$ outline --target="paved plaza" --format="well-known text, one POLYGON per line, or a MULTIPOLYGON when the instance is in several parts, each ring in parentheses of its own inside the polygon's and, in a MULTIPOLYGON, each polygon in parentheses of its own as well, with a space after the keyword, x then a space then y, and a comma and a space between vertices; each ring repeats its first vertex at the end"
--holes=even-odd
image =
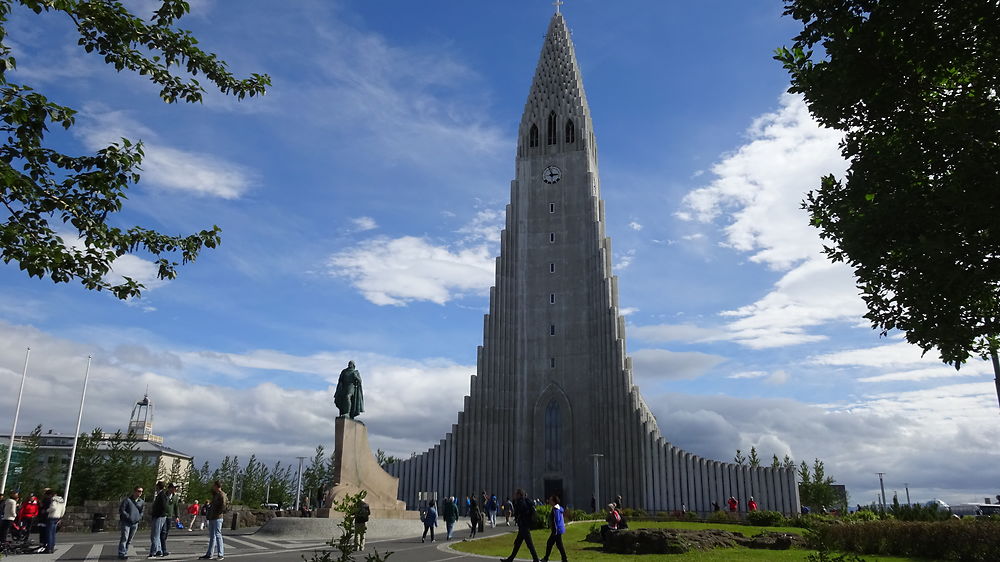
MULTIPOLYGON (((272 537, 255 536, 254 530, 243 530, 225 535, 226 560, 302 562, 304 555, 308 560, 313 552, 328 547, 320 539, 283 539, 272 537)), ((404 536, 369 540, 366 552, 355 554, 355 560, 364 560, 364 554, 374 549, 394 552, 390 559, 394 562, 428 562, 450 560, 478 560, 495 558, 460 553, 448 548, 449 543, 440 539, 444 534, 444 525, 437 527, 438 543, 420 543, 421 523, 415 520, 412 532, 404 536)), ((117 560, 118 531, 114 530, 100 533, 61 533, 58 538, 57 551, 53 554, 14 555, 9 558, 13 561, 22 558, 40 562, 49 561, 106 561, 117 560)), ((172 533, 168 541, 171 554, 163 560, 193 561, 206 552, 207 536, 204 531, 172 533)), ((148 532, 139 532, 129 557, 130 561, 147 560, 148 532)), ((495 529, 487 529, 479 536, 492 536, 498 534, 515 532, 515 527, 500 526, 495 529)), ((468 536, 469 530, 467 521, 459 521, 456 525, 456 541, 468 536)))

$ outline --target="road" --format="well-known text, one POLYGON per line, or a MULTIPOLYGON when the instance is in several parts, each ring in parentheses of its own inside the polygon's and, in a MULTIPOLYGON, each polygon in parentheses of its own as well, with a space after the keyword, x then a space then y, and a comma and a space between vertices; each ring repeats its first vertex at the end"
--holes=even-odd
MULTIPOLYGON (((303 556, 308 560, 314 552, 328 547, 320 540, 278 540, 271 537, 267 539, 255 537, 252 532, 242 531, 224 533, 226 560, 245 561, 303 562, 303 556)), ((14 555, 9 558, 13 562, 22 557, 33 562, 104 561, 117 560, 118 532, 110 531, 101 533, 62 533, 58 536, 56 553, 50 554, 14 555)), ((415 522, 415 534, 411 537, 368 541, 367 550, 392 551, 391 562, 425 562, 496 559, 492 557, 465 554, 447 548, 448 543, 440 540, 444 534, 444 526, 438 527, 438 543, 421 543, 419 536, 420 522, 415 522)), ((207 537, 204 531, 187 532, 178 530, 171 533, 168 544, 171 553, 168 557, 155 560, 194 561, 206 552, 207 537)), ((129 561, 145 560, 149 543, 148 532, 140 531, 133 542, 129 561)), ((487 528, 482 537, 515 531, 514 527, 501 526, 494 529, 487 528)), ((460 540, 468 535, 468 529, 466 526, 455 534, 460 540)), ((364 560, 363 553, 357 553, 355 559, 364 560)), ((528 553, 522 547, 523 555, 528 553)))

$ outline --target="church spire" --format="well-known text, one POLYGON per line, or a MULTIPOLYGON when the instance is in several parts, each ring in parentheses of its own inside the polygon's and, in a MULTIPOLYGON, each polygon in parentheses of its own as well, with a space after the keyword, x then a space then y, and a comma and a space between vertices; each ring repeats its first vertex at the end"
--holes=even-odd
POLYGON ((570 33, 562 14, 558 10, 558 5, 550 21, 525 107, 520 129, 519 155, 526 156, 526 149, 557 145, 566 150, 580 149, 584 146, 582 132, 591 130, 590 113, 570 33), (568 143, 564 129, 569 125, 578 133, 567 137, 572 140, 568 143))

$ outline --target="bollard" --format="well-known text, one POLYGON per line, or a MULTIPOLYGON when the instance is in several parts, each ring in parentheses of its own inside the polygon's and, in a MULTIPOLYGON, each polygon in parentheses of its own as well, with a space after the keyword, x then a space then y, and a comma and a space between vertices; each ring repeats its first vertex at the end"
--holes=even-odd
POLYGON ((231 530, 235 531, 238 527, 238 512, 233 512, 232 515, 231 530))

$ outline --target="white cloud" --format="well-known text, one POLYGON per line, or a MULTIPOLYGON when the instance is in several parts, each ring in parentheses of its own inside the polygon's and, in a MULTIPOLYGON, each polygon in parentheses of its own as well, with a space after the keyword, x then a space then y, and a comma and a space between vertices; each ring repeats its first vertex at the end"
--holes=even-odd
POLYGON ((487 245, 453 249, 435 245, 423 238, 405 236, 400 238, 378 238, 364 242, 356 247, 336 253, 328 259, 329 272, 333 275, 347 280, 369 301, 378 305, 404 305, 408 302, 425 300, 440 304, 467 294, 485 294, 494 281, 495 258, 487 245))
POLYGON ((725 246, 751 254, 750 260, 785 273, 770 292, 753 303, 721 314, 730 320, 726 327, 731 340, 751 348, 779 347, 820 341, 827 337, 810 330, 834 322, 856 322, 867 310, 856 289, 852 272, 844 264, 832 264, 824 257, 817 229, 810 226, 808 216, 800 207, 807 191, 817 187, 820 176, 831 173, 842 175, 847 167, 839 152, 840 133, 819 126, 810 116, 801 97, 784 94, 778 111, 760 116, 748 130, 748 142, 711 167, 715 178, 709 185, 688 193, 677 215, 679 219, 721 224, 725 246))
POLYGON ((643 229, 643 225, 639 223, 636 221, 630 221, 628 224, 629 228, 635 231, 640 231, 643 229))
POLYGON ((465 236, 464 243, 480 243, 499 244, 500 232, 504 228, 505 212, 503 209, 480 209, 468 223, 459 228, 456 232, 465 236))
POLYGON ((373 218, 365 216, 350 219, 354 226, 354 232, 363 232, 376 229, 378 226, 376 222, 373 218))
POLYGON ((255 182, 252 172, 243 167, 211 155, 182 150, 168 146, 160 141, 154 132, 120 111, 107 111, 89 105, 82 114, 81 122, 74 130, 89 150, 99 150, 124 138, 134 141, 142 140, 145 154, 141 167, 142 184, 196 195, 234 199, 241 197, 255 182))
POLYGON ((682 236, 682 239, 690 241, 693 241, 702 239, 706 236, 702 233, 694 233, 694 234, 682 236))
POLYGON ((752 304, 721 313, 722 317, 735 319, 727 324, 728 338, 745 346, 757 349, 786 346, 825 340, 825 335, 810 333, 809 329, 834 322, 853 323, 866 312, 865 305, 857 294, 852 273, 845 265, 830 263, 821 256, 807 261, 785 274, 768 294, 752 304))
POLYGON ((680 394, 646 396, 666 439, 687 450, 713 459, 730 460, 738 447, 746 452, 753 445, 766 462, 776 453, 780 459, 787 453, 797 461, 819 458, 825 462, 828 474, 847 486, 852 503, 868 503, 879 483, 874 473, 886 472, 886 490, 900 489, 908 481, 913 499, 923 501, 937 496, 952 502, 975 500, 983 491, 993 489, 992 469, 1000 460, 995 444, 1000 435, 996 422, 996 397, 990 382, 963 385, 952 385, 918 391, 869 396, 847 405, 821 407, 787 399, 680 394))
POLYGON ((434 357, 418 361, 350 351, 321 352, 303 357, 267 350, 252 350, 245 353, 223 353, 204 350, 179 352, 126 341, 130 334, 116 336, 89 329, 96 344, 57 337, 32 327, 13 325, 0 321, 0 410, 13 412, 26 346, 32 349, 18 431, 28 431, 38 423, 57 432, 72 433, 88 353, 94 356, 83 424, 84 430, 98 426, 110 431, 126 426, 131 409, 147 388, 156 407, 155 433, 165 437, 166 445, 215 463, 226 454, 245 456, 251 453, 272 461, 309 453, 319 443, 331 448, 335 413, 331 398, 337 376, 350 358, 356 360, 364 381, 366 410, 362 418, 369 426, 372 446, 400 455, 424 448, 444 435, 455 422, 476 367, 434 357), (208 433, 190 417, 210 403, 213 411, 212 432, 208 433), (235 386, 218 372, 225 369, 239 370, 235 386), (271 382, 280 376, 294 377, 294 384, 271 382), (420 404, 434 404, 434 408, 414 407, 420 404))
POLYGON ((711 222, 726 213, 728 221, 724 229, 727 244, 740 251, 753 252, 752 261, 766 264, 776 269, 789 269, 798 262, 816 256, 821 249, 818 231, 809 225, 808 216, 799 208, 806 192, 817 187, 821 176, 830 173, 842 176, 847 167, 839 151, 840 133, 819 126, 811 117, 801 97, 784 93, 779 111, 758 117, 748 131, 749 142, 713 166, 712 173, 717 177, 707 186, 690 192, 684 199, 682 211, 702 222, 711 222))
POLYGON ((635 307, 627 307, 619 309, 619 315, 624 316, 628 316, 635 313, 639 311, 639 309, 635 307))
POLYGON ((665 324, 642 326, 629 326, 628 331, 630 338, 651 343, 681 342, 690 343, 713 341, 723 338, 724 334, 722 330, 706 328, 687 323, 683 324, 665 324))
POLYGON ((613 265, 613 270, 618 271, 624 270, 630 266, 633 261, 635 257, 636 252, 633 248, 623 253, 619 258, 617 263, 613 265))
MULTIPOLYGON (((920 348, 905 341, 898 342, 873 347, 852 349, 812 356, 806 361, 812 364, 839 367, 853 367, 862 372, 878 372, 879 374, 860 377, 856 381, 866 383, 877 383, 906 381, 913 382, 941 378, 986 376, 992 374, 992 367, 988 362, 976 360, 971 361, 958 370, 939 361, 937 351, 933 349, 922 355, 920 348), (891 372, 882 372, 890 368, 891 372)), ((897 336, 893 339, 898 339, 903 336, 897 336)))
POLYGON ((768 376, 770 372, 764 371, 746 371, 742 372, 738 372, 727 376, 726 378, 733 379, 753 379, 762 378, 768 376))
POLYGON ((642 379, 648 382, 654 381, 692 379, 698 378, 717 365, 726 361, 725 357, 698 352, 677 352, 660 349, 643 349, 631 353, 633 364, 633 370, 637 378, 642 379))

